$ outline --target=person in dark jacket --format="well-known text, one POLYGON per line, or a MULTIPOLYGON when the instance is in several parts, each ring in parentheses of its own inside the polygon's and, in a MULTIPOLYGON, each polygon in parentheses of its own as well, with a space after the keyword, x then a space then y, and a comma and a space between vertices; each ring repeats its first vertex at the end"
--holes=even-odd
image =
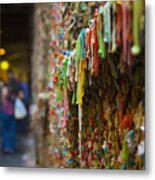
POLYGON ((11 70, 9 70, 8 73, 8 84, 9 90, 11 93, 15 101, 15 97, 16 97, 18 92, 20 88, 20 85, 14 75, 13 71, 11 70))

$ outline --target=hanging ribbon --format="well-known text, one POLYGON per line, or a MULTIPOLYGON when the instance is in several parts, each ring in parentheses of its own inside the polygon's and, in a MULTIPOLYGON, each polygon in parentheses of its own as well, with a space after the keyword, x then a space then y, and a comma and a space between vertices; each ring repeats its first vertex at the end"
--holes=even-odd
POLYGON ((116 4, 113 4, 112 7, 113 16, 112 29, 112 47, 111 51, 113 54, 116 50, 116 41, 115 43, 116 37, 116 17, 115 19, 116 11, 116 4))
POLYGON ((81 42, 81 52, 82 60, 84 60, 86 54, 85 51, 85 35, 86 29, 83 29, 80 34, 81 42))
POLYGON ((138 24, 139 19, 138 21, 139 15, 139 9, 138 11, 139 7, 139 0, 134 0, 133 5, 133 32, 134 44, 132 48, 132 50, 131 50, 133 55, 138 55, 140 53, 139 38, 139 26, 138 28, 139 22, 138 24))
POLYGON ((79 157, 81 160, 81 154, 82 150, 81 143, 82 145, 81 141, 81 137, 82 123, 82 108, 80 104, 78 106, 78 113, 79 127, 79 133, 78 134, 79 138, 78 136, 79 140, 79 157))
POLYGON ((122 151, 122 157, 125 163, 126 161, 127 163, 127 161, 129 157, 129 150, 128 145, 126 139, 127 132, 125 129, 124 133, 124 137, 122 151))
POLYGON ((108 23, 108 52, 110 52, 111 46, 111 17, 110 6, 110 2, 108 6, 107 5, 107 9, 108 23))
POLYGON ((80 104, 82 107, 83 101, 84 92, 85 78, 85 63, 82 61, 80 61, 79 64, 79 68, 78 79, 76 91, 76 104, 80 104))
POLYGON ((63 95, 64 95, 63 99, 64 97, 64 114, 63 118, 62 127, 65 127, 66 125, 67 119, 68 105, 68 100, 67 93, 67 89, 66 88, 62 91, 64 91, 63 95))
POLYGON ((127 58, 127 62, 130 67, 131 64, 131 47, 132 39, 132 35, 131 28, 132 30, 131 25, 132 18, 131 20, 132 17, 131 16, 131 12, 129 9, 128 12, 128 17, 127 15, 128 19, 128 35, 127 39, 128 43, 127 46, 128 44, 128 51, 127 58))
POLYGON ((64 84, 64 89, 66 89, 67 85, 67 75, 66 77, 67 70, 68 58, 66 58, 63 63, 64 69, 63 68, 64 76, 64 81, 63 86, 64 84))
POLYGON ((58 90, 57 101, 60 101, 61 99, 61 71, 59 66, 57 71, 58 73, 58 90))
POLYGON ((75 104, 75 92, 73 92, 72 99, 72 104, 75 104))
POLYGON ((124 0, 122 3, 122 30, 123 44, 123 62, 125 63, 126 62, 127 54, 127 8, 124 0))
POLYGON ((103 24, 102 17, 103 12, 102 14, 103 10, 103 8, 101 9, 100 7, 99 11, 98 20, 98 28, 99 26, 98 32, 99 46, 98 54, 99 54, 101 58, 105 58, 105 45, 103 39, 103 34, 102 30, 103 32, 102 28, 103 24))
MULTIPOLYGON (((92 37, 92 28, 90 27, 89 35, 88 40, 88 44, 89 54, 90 58, 92 55, 91 47, 92 37)), ((89 68, 90 68, 90 67, 89 66, 89 68)))
POLYGON ((81 33, 78 37, 76 45, 77 53, 77 60, 79 61, 81 58, 81 48, 82 50, 81 43, 81 33))
POLYGON ((79 89, 80 83, 78 79, 77 83, 76 92, 76 104, 79 104, 79 89))
POLYGON ((64 98, 64 114, 63 118, 62 127, 65 127, 66 126, 67 116, 68 108, 68 104, 67 89, 67 78, 66 74, 67 72, 67 68, 68 58, 66 58, 63 63, 63 67, 64 77, 63 90, 64 94, 63 92, 64 98))
POLYGON ((108 36, 109 38, 108 33, 108 25, 109 27, 108 22, 108 12, 107 8, 108 4, 107 3, 104 7, 104 42, 107 43, 108 43, 108 39, 109 41, 108 36))
POLYGON ((75 81, 76 83, 77 81, 76 86, 76 104, 78 104, 79 100, 79 93, 78 95, 79 91, 79 64, 81 56, 81 39, 79 34, 76 45, 76 51, 77 55, 76 62, 75 66, 76 66, 75 81))
POLYGON ((84 68, 85 64, 82 62, 84 61, 80 61, 80 75, 79 73, 80 77, 80 81, 79 94, 79 103, 81 106, 82 108, 83 102, 84 91, 85 79, 85 66, 84 68))
POLYGON ((117 10, 116 15, 117 16, 116 19, 117 32, 116 35, 117 33, 116 38, 116 43, 119 45, 121 45, 121 20, 122 22, 121 13, 121 5, 119 4, 117 4, 116 9, 117 9, 116 12, 117 10))
POLYGON ((97 75, 98 75, 99 60, 98 53, 98 35, 97 22, 98 10, 96 9, 94 20, 94 74, 97 75))

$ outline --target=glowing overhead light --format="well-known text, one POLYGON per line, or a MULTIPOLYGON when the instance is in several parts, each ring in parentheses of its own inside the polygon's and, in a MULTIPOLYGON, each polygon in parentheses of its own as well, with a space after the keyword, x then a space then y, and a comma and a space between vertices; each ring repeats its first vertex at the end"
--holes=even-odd
POLYGON ((9 62, 5 60, 3 60, 0 65, 1 69, 4 70, 8 70, 9 68, 9 62))
POLYGON ((0 48, 0 54, 1 56, 6 54, 6 50, 4 48, 0 48))

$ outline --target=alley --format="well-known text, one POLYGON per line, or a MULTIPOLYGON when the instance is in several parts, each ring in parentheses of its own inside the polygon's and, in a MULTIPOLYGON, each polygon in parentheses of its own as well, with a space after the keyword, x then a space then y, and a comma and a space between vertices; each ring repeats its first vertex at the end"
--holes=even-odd
POLYGON ((31 167, 35 166, 36 161, 35 157, 35 146, 33 137, 31 133, 24 135, 18 134, 17 137, 16 141, 17 143, 17 151, 13 154, 5 154, 0 151, 0 166, 11 167, 24 167, 26 166, 31 167))

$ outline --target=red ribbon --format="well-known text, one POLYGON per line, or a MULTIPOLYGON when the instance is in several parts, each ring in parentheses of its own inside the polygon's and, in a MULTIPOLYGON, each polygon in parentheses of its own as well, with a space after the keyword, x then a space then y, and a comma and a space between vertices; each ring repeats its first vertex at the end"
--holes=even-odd
POLYGON ((91 49, 91 45, 92 41, 91 43, 92 35, 92 28, 90 28, 88 40, 88 45, 90 58, 92 54, 91 49))
POLYGON ((121 29, 121 6, 117 4, 116 8, 117 14, 116 12, 117 16, 116 20, 117 22, 116 23, 117 29, 116 32, 117 30, 116 41, 116 42, 119 46, 121 43, 121 35, 120 37, 121 29))

